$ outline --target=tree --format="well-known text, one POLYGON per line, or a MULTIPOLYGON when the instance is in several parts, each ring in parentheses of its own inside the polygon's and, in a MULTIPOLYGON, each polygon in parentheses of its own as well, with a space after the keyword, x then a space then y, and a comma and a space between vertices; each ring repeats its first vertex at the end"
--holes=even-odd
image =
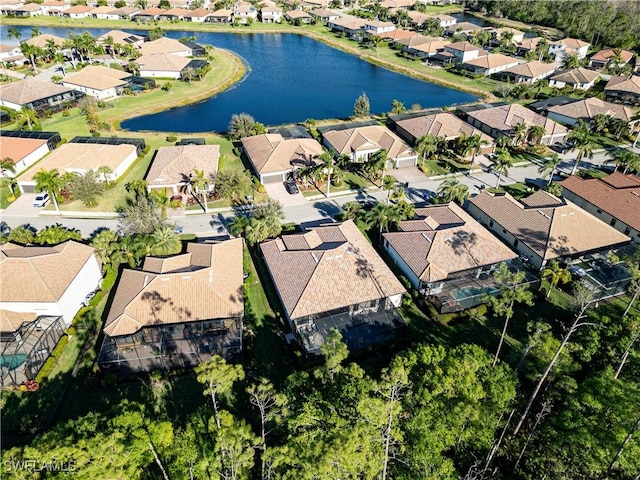
POLYGON ((470 194, 468 185, 462 184, 456 177, 449 177, 441 183, 437 191, 437 197, 438 203, 444 203, 455 202, 461 205, 468 199, 470 194))
POLYGON ((391 113, 394 114, 399 114, 405 112, 406 110, 404 103, 399 100, 393 98, 391 107, 391 113))
POLYGON ((165 35, 165 33, 161 27, 159 26, 158 26, 148 31, 148 37, 149 41, 151 41, 159 39, 165 35))
POLYGON ((209 180, 207 179, 203 170, 195 169, 190 175, 188 184, 190 188, 194 195, 201 194, 202 198, 202 206, 204 213, 208 213, 207 197, 209 184, 209 180))
POLYGON ((471 154, 472 158, 470 163, 469 172, 471 172, 477 155, 482 152, 482 147, 487 145, 489 143, 487 141, 481 138, 479 134, 475 134, 465 139, 463 149, 463 155, 465 156, 471 154))
POLYGON ((513 161, 511 156, 506 149, 499 152, 496 157, 491 160, 492 167, 494 171, 498 175, 496 184, 496 188, 499 188, 502 176, 508 176, 508 169, 513 165, 513 161))
POLYGON ((541 143, 542 139, 546 133, 544 126, 538 125, 534 125, 529 127, 527 131, 527 137, 532 144, 538 145, 541 143))
POLYGON ((16 114, 15 119, 18 125, 18 129, 23 129, 25 124, 28 126, 29 130, 33 130, 34 126, 39 128, 40 124, 39 119, 35 111, 27 107, 23 106, 20 111, 16 114))
POLYGON ((370 116, 370 102, 368 96, 364 92, 359 96, 357 97, 354 104, 353 115, 355 118, 370 116))
POLYGON ((41 33, 39 28, 37 27, 32 27, 31 30, 31 38, 34 38, 40 35, 41 33))
POLYGON ((15 27, 9 27, 7 31, 7 38, 10 39, 14 39, 17 41, 19 41, 21 37, 21 33, 19 29, 15 27))
POLYGON ((76 229, 72 229, 65 227, 60 224, 54 224, 56 225, 51 225, 39 231, 34 239, 34 243, 46 245, 56 245, 69 240, 82 241, 82 235, 80 231, 76 229))
POLYGON ((426 134, 419 138, 416 145, 416 151, 420 156, 422 165, 427 159, 432 157, 438 150, 437 145, 437 138, 432 135, 426 134))
POLYGON ((25 42, 23 42, 20 46, 21 51, 24 56, 28 58, 33 68, 34 74, 38 75, 38 71, 36 63, 36 59, 38 55, 42 53, 41 49, 38 47, 25 42))
POLYGON ((102 264, 107 264, 112 262, 112 256, 118 246, 119 236, 114 230, 105 229, 96 233, 90 241, 91 246, 95 249, 95 253, 102 264))
POLYGON ((549 298, 552 289, 557 287, 558 283, 565 284, 571 281, 571 274, 568 269, 562 268, 556 260, 552 260, 546 268, 542 272, 541 276, 548 279, 550 285, 548 290, 546 294, 546 298, 549 298))
POLYGON ((251 245, 261 242, 268 238, 273 238, 279 235, 282 230, 281 220, 285 217, 282 205, 278 201, 272 200, 255 205, 251 215, 250 224, 244 228, 246 241, 251 245))
POLYGON ((394 21, 395 19, 395 23, 403 28, 406 28, 411 22, 411 18, 407 10, 403 8, 397 8, 396 11, 394 21))
POLYGON ((165 225, 166 218, 161 209, 154 201, 147 196, 140 195, 133 199, 127 199, 125 205, 118 208, 117 210, 120 215, 119 225, 122 231, 125 235, 144 234, 150 234, 165 225))
POLYGON ((256 122, 252 116, 246 113, 241 113, 237 114, 232 114, 228 129, 228 134, 232 139, 236 140, 253 135, 256 122))
POLYGON ((625 175, 629 172, 640 172, 640 155, 626 148, 618 147, 609 154, 612 158, 606 161, 605 163, 614 163, 616 172, 618 168, 622 168, 625 175))
POLYGON ((542 175, 549 171, 549 177, 548 181, 547 186, 549 186, 553 180, 556 171, 562 160, 555 152, 546 159, 545 163, 538 168, 538 172, 542 175))
POLYGON ((369 172, 373 178, 378 178, 383 179, 385 175, 387 165, 388 157, 388 153, 386 149, 380 149, 371 155, 369 159, 365 164, 365 167, 369 172))
POLYGON ((230 234, 235 237, 245 236, 247 229, 250 225, 250 219, 248 215, 237 213, 232 219, 226 226, 227 229, 230 234))
POLYGON ((53 169, 48 171, 42 169, 33 176, 33 179, 36 183, 36 192, 47 192, 52 200, 56 210, 59 216, 60 212, 57 198, 63 186, 62 180, 57 169, 53 169))
POLYGON ((216 191, 218 196, 236 201, 242 199, 253 191, 253 186, 251 177, 248 171, 232 170, 224 170, 219 172, 216 178, 216 191))
POLYGON ((590 129, 594 134, 599 135, 603 134, 607 132, 607 128, 610 123, 612 119, 611 115, 601 113, 593 116, 589 123, 590 129))
POLYGON ((517 303, 522 303, 533 306, 533 295, 526 282, 525 284, 526 276, 525 272, 521 271, 512 272, 506 263, 501 263, 497 269, 493 272, 493 277, 499 290, 499 296, 488 295, 484 298, 491 306, 496 315, 504 316, 505 319, 501 335, 492 365, 496 366, 509 322, 514 312, 514 305, 517 303))
POLYGON ((593 157, 593 149, 594 143, 590 134, 589 127, 583 120, 578 120, 572 131, 568 134, 568 140, 574 143, 570 150, 571 151, 577 151, 576 159, 570 175, 574 175, 578 169, 580 163, 584 157, 591 158, 593 157))
POLYGON ((343 215, 343 219, 348 219, 355 220, 359 216, 362 211, 362 204, 357 201, 351 201, 342 205, 343 215))
POLYGON ((9 157, 5 157, 0 160, 0 175, 2 178, 6 178, 8 176, 7 173, 8 172, 15 174, 16 170, 15 167, 15 163, 13 159, 9 157))
POLYGON ((104 191, 104 184, 99 180, 96 172, 92 170, 88 170, 84 175, 75 174, 68 186, 68 190, 74 200, 79 200, 87 207, 93 207, 98 204, 98 200, 104 191))
POLYGON ((513 141, 514 145, 521 145, 526 140, 528 128, 524 122, 520 122, 513 126, 511 130, 511 134, 513 137, 513 141))
POLYGON ((195 367, 195 371, 198 381, 205 386, 204 395, 211 397, 212 404, 214 411, 214 418, 217 428, 221 429, 220 408, 220 396, 227 394, 231 389, 236 381, 243 380, 245 375, 242 366, 227 363, 224 358, 217 355, 213 355, 210 361, 202 363, 195 367))
POLYGON ((366 214, 365 218, 368 225, 373 226, 378 226, 380 239, 381 239, 383 231, 389 231, 389 227, 397 223, 402 220, 397 207, 394 205, 387 205, 383 203, 378 203, 366 214))
POLYGON ((169 225, 163 225, 151 234, 153 242, 151 250, 152 255, 157 256, 166 256, 179 253, 182 249, 182 244, 178 235, 173 227, 169 225))
POLYGON ((576 54, 566 53, 568 54, 565 54, 562 60, 562 68, 566 70, 579 68, 581 65, 581 61, 576 54))
POLYGON ((133 193, 135 198, 144 197, 148 196, 148 181, 141 179, 136 179, 138 180, 133 180, 125 184, 125 188, 128 193, 133 193))
POLYGON ((34 243, 35 239, 36 231, 37 230, 29 225, 20 225, 19 227, 13 228, 7 237, 8 241, 16 243, 23 245, 28 245, 34 243))

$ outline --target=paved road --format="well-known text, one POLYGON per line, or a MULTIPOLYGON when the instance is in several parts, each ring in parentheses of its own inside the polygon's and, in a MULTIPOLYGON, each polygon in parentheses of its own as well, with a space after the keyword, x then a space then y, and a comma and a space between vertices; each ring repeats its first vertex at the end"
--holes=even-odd
MULTIPOLYGON (((89 236, 98 229, 107 228, 118 229, 118 220, 113 218, 74 218, 46 215, 42 214, 40 210, 30 206, 34 195, 25 194, 7 209, 0 212, 0 217, 12 228, 24 224, 29 224, 38 229, 57 223, 80 230, 84 236, 89 236)), ((355 200, 375 199, 382 200, 386 198, 387 192, 381 191, 369 191, 364 193, 358 193, 293 203, 285 206, 286 221, 308 226, 329 222, 338 213, 344 203, 355 200)), ((215 236, 224 233, 224 223, 232 216, 232 212, 222 212, 206 215, 193 215, 170 218, 172 222, 183 227, 185 232, 195 233, 201 236, 215 236)), ((434 195, 443 179, 431 180, 415 170, 401 173, 402 180, 410 182, 407 193, 409 200, 416 203, 423 202, 426 196, 434 195)), ((472 175, 460 175, 458 180, 469 186, 472 194, 479 192, 481 187, 495 187, 497 176, 484 171, 475 170, 472 175)), ((510 168, 508 177, 502 180, 502 185, 525 181, 543 183, 539 177, 537 165, 529 165, 510 168)), ((606 152, 601 151, 594 153, 594 158, 582 162, 581 167, 585 168, 602 165, 608 158, 606 152)), ((575 157, 575 153, 560 155, 564 160, 559 169, 566 173, 570 173, 575 157)), ((390 175, 400 172, 391 170, 390 175)), ((635 148, 636 153, 640 153, 640 148, 635 148)))

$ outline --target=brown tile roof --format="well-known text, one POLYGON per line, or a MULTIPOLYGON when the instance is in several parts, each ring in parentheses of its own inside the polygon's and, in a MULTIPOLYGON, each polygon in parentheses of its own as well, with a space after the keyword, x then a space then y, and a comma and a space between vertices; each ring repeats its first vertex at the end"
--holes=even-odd
POLYGON ((109 6, 105 5, 106 6, 100 6, 92 9, 91 12, 92 15, 105 14, 107 14, 111 12, 115 9, 113 6, 109 6))
POLYGON ((181 146, 160 147, 157 152, 152 162, 150 169, 145 178, 151 188, 155 185, 177 185, 186 182, 189 176, 195 169, 202 170, 207 178, 214 178, 217 173, 218 167, 220 149, 218 145, 185 145, 181 146))
POLYGON ((273 281, 290 319, 295 319, 404 293, 406 290, 351 220, 338 225, 332 225, 313 228, 305 234, 284 236, 278 239, 265 242, 260 246, 273 281))
POLYGON ((526 200, 520 203, 510 195, 494 195, 484 191, 469 201, 490 217, 503 228, 545 260, 616 246, 628 242, 629 238, 570 202, 564 202, 543 191, 538 191, 536 197, 530 201, 531 206, 526 205, 526 200), (552 206, 544 206, 545 202, 552 206))
POLYGON ((163 13, 166 10, 156 7, 152 7, 140 11, 135 15, 138 16, 157 16, 163 13))
POLYGON ((10 137, 0 136, 0 155, 4 158, 10 158, 16 163, 42 146, 42 145, 47 144, 47 140, 32 139, 28 138, 10 137))
POLYGON ((434 54, 443 50, 449 44, 446 40, 438 38, 423 37, 422 40, 413 44, 410 42, 406 45, 409 50, 424 52, 430 54, 434 54))
POLYGON ((111 336, 130 335, 147 326, 239 317, 244 313, 243 286, 242 239, 234 239, 215 244, 202 244, 188 243, 186 254, 150 262, 146 261, 144 270, 125 269, 118 283, 111 308, 106 320, 104 330, 105 334, 111 336))
POLYGON ((526 38, 521 42, 518 45, 519 48, 526 50, 534 50, 542 38, 540 37, 535 37, 533 38, 526 38))
POLYGON ((582 179, 576 176, 571 176, 561 183, 563 188, 584 199, 598 208, 640 232, 640 178, 633 175, 624 175, 618 171, 603 179, 582 179))
POLYGON ((48 40, 53 40, 56 46, 62 46, 66 39, 61 37, 49 34, 41 34, 34 37, 27 39, 24 43, 41 48, 46 48, 48 40))
POLYGON ((491 233, 454 203, 446 205, 438 205, 415 209, 416 219, 400 223, 400 232, 385 233, 383 236, 419 279, 426 282, 434 282, 446 279, 452 274, 513 259, 518 256, 491 233))
POLYGON ((124 31, 118 30, 112 30, 100 36, 96 40, 104 42, 109 36, 113 40, 114 44, 118 44, 123 45, 128 43, 137 42, 141 42, 145 39, 141 36, 124 31))
POLYGON ((489 55, 464 62, 465 65, 471 65, 482 68, 490 69, 502 66, 509 65, 517 64, 519 60, 515 58, 498 53, 499 54, 489 54, 489 55))
POLYGON ((14 332, 20 328, 23 324, 33 322, 37 317, 36 312, 16 312, 8 310, 0 309, 0 332, 14 332))
POLYGON ((489 144, 493 143, 494 139, 475 127, 463 121, 452 113, 446 112, 436 114, 417 117, 398 121, 397 125, 409 133, 417 139, 428 134, 437 137, 443 137, 448 140, 452 140, 462 135, 463 133, 470 137, 477 134, 489 144))
POLYGON ((286 140, 279 134, 265 134, 242 138, 242 142, 244 150, 255 169, 260 174, 286 171, 292 169, 292 161, 298 160, 305 163, 316 160, 316 157, 322 153, 322 146, 314 139, 290 139, 286 140))
POLYGON ((42 10, 42 6, 36 3, 28 3, 24 5, 15 9, 15 11, 30 12, 36 12, 42 10))
POLYGON ((286 11, 286 16, 292 19, 313 18, 310 14, 305 11, 301 10, 291 10, 287 12, 286 11))
POLYGON ((178 7, 174 7, 165 11, 161 16, 171 16, 182 17, 186 15, 186 14, 190 12, 190 10, 183 8, 178 7))
POLYGON ((558 123, 548 118, 534 112, 519 104, 510 104, 487 109, 479 110, 468 113, 469 117, 474 118, 494 129, 499 131, 506 135, 510 135, 512 127, 520 123, 524 123, 529 126, 534 125, 539 125, 544 127, 548 135, 567 133, 567 129, 558 123))
POLYGON ((187 52, 191 53, 192 49, 177 40, 165 37, 162 37, 156 40, 148 42, 144 42, 140 48, 140 52, 142 56, 157 54, 161 54, 182 53, 187 52))
POLYGON ((400 8, 410 8, 414 6, 417 0, 386 0, 382 2, 381 1, 381 5, 385 7, 390 9, 395 8, 395 9, 400 8))
POLYGON ((460 51, 463 52, 474 51, 478 51, 482 48, 477 46, 469 42, 465 41, 461 41, 459 42, 450 43, 450 44, 446 46, 446 50, 460 51))
POLYGON ((191 11, 190 11, 184 15, 184 18, 197 18, 206 17, 211 15, 211 12, 205 9, 199 8, 191 11))
POLYGON ((144 55, 135 60, 139 66, 141 71, 155 71, 176 72, 180 72, 187 67, 191 60, 190 58, 180 56, 167 53, 158 53, 156 54, 144 55))
POLYGON ((397 38, 396 43, 404 45, 410 47, 414 47, 418 46, 422 44, 427 44, 437 42, 442 43, 443 47, 449 44, 449 42, 440 37, 429 37, 418 34, 417 35, 410 37, 398 39, 397 38))
POLYGON ((536 78, 542 75, 549 75, 559 68, 560 64, 558 63, 546 63, 535 60, 517 65, 504 70, 505 73, 512 73, 520 76, 532 78, 536 78))
POLYGON ((629 77, 621 76, 613 76, 609 81, 604 88, 605 91, 618 91, 623 92, 632 93, 637 95, 640 94, 640 76, 634 76, 629 77))
POLYGON ((361 18, 349 15, 345 15, 337 19, 331 21, 332 24, 340 26, 346 29, 355 30, 359 30, 364 27, 366 21, 361 18))
POLYGON ((76 6, 72 6, 68 9, 63 12, 65 14, 75 14, 86 13, 91 11, 95 8, 94 7, 79 5, 74 5, 76 6))
MULTIPOLYGON (((592 61, 606 62, 616 56, 615 49, 608 48, 600 51, 593 55, 590 59, 592 61)), ((628 63, 634 56, 634 52, 627 50, 620 49, 620 57, 624 63, 628 63)))
POLYGON ((575 119, 583 119, 587 121, 591 119, 596 115, 603 114, 622 120, 629 122, 636 112, 632 109, 625 106, 604 101, 594 97, 591 97, 586 99, 580 100, 564 105, 558 105, 550 107, 547 111, 575 119))
POLYGON ((400 159, 415 156, 415 152, 402 140, 394 133, 387 128, 379 125, 368 126, 336 131, 336 130, 329 131, 323 134, 324 138, 339 154, 350 154, 357 151, 377 148, 386 150, 389 159, 400 159))
POLYGON ((562 45, 569 49, 576 50, 585 46, 589 46, 589 43, 578 39, 572 38, 565 38, 560 40, 549 43, 553 45, 562 45))
POLYGON ((25 105, 43 99, 73 91, 71 88, 65 87, 49 82, 38 80, 34 78, 29 78, 0 86, 0 98, 4 101, 20 105, 25 105))
POLYGON ((128 82, 124 80, 132 76, 130 73, 100 65, 98 66, 87 66, 77 73, 68 76, 63 79, 63 83, 78 86, 89 88, 100 91, 128 84, 128 82))
POLYGON ((393 40, 395 41, 404 38, 409 38, 414 37, 420 35, 413 31, 401 29, 394 29, 396 30, 381 33, 380 36, 381 38, 389 40, 393 40))
POLYGON ((473 32, 484 29, 477 25, 470 22, 460 22, 450 26, 446 29, 453 32, 473 32))
POLYGON ((583 68, 575 68, 577 69, 567 70, 559 73, 551 77, 551 80, 558 81, 573 85, 580 83, 590 83, 598 78, 601 75, 597 72, 583 68))
POLYGON ((233 15, 233 11, 228 9, 219 9, 213 12, 212 12, 211 16, 217 18, 231 17, 233 15))
POLYGON ((18 181, 24 182, 33 181, 33 176, 42 169, 47 170, 57 169, 61 173, 73 171, 77 171, 85 172, 89 170, 95 170, 102 166, 108 166, 115 170, 123 162, 132 155, 136 157, 136 146, 127 144, 117 145, 66 143, 50 153, 50 154, 19 177, 18 181))
POLYGON ((26 247, 11 243, 0 246, 0 302, 22 302, 29 303, 58 302, 83 267, 93 257, 94 248, 70 240, 55 246, 48 246, 26 247))

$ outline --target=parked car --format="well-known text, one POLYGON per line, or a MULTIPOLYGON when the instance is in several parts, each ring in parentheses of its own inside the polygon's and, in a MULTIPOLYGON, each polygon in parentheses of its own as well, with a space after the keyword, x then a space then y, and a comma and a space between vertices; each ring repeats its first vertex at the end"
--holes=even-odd
POLYGON ((299 189, 294 180, 287 180, 284 184, 286 189, 288 193, 293 195, 299 193, 299 189))
POLYGON ((35 198, 33 204, 34 207, 39 207, 37 208, 43 207, 48 203, 49 199, 49 197, 48 193, 38 193, 35 198))

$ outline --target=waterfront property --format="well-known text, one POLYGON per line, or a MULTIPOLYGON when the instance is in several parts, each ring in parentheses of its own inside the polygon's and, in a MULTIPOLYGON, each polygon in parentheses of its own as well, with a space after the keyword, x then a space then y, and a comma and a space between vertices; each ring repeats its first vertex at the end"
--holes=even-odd
POLYGON ((41 114, 47 111, 54 113, 66 108, 75 106, 79 100, 86 95, 76 90, 49 82, 42 81, 32 78, 28 78, 17 82, 13 82, 0 86, 0 105, 19 112, 23 107, 33 110, 39 114, 41 114))
POLYGON ((192 367, 211 359, 213 354, 228 358, 239 354, 242 349, 242 320, 244 313, 243 282, 243 241, 239 238, 212 244, 188 243, 186 253, 166 258, 147 257, 141 270, 124 269, 118 281, 113 301, 104 326, 105 337, 98 359, 99 366, 103 369, 129 373, 192 367))
POLYGON ((62 85, 79 91, 85 94, 100 100, 107 99, 119 96, 130 83, 130 73, 100 65, 84 67, 79 73, 75 73, 67 76, 61 81, 62 85))
POLYGON ((546 63, 535 60, 517 65, 506 69, 500 75, 502 81, 507 81, 514 84, 523 83, 532 84, 539 80, 545 79, 554 74, 561 64, 557 63, 546 63))
POLYGON ((277 239, 264 242, 260 246, 268 270, 283 308, 286 319, 296 339, 307 354, 318 354, 329 331, 334 328, 338 329, 351 351, 393 339, 397 328, 403 325, 402 319, 395 311, 400 305, 405 289, 353 222, 349 220, 344 223, 315 227, 302 234, 285 235, 277 239))
POLYGON ((469 71, 473 74, 480 74, 485 76, 489 76, 503 71, 511 67, 518 65, 521 62, 516 58, 501 54, 490 54, 488 55, 473 59, 462 63, 461 67, 469 71))
POLYGON ((466 309, 482 303, 484 294, 497 291, 491 272, 501 262, 509 263, 518 256, 456 204, 451 203, 444 205, 434 205, 415 209, 414 219, 400 222, 398 231, 383 234, 384 247, 414 288, 424 296, 442 313, 466 309))
POLYGON ((604 101, 595 97, 592 97, 581 100, 577 100, 571 103, 549 107, 547 111, 547 117, 566 125, 572 126, 581 120, 588 123, 597 115, 604 115, 630 123, 636 112, 629 107, 604 101))

